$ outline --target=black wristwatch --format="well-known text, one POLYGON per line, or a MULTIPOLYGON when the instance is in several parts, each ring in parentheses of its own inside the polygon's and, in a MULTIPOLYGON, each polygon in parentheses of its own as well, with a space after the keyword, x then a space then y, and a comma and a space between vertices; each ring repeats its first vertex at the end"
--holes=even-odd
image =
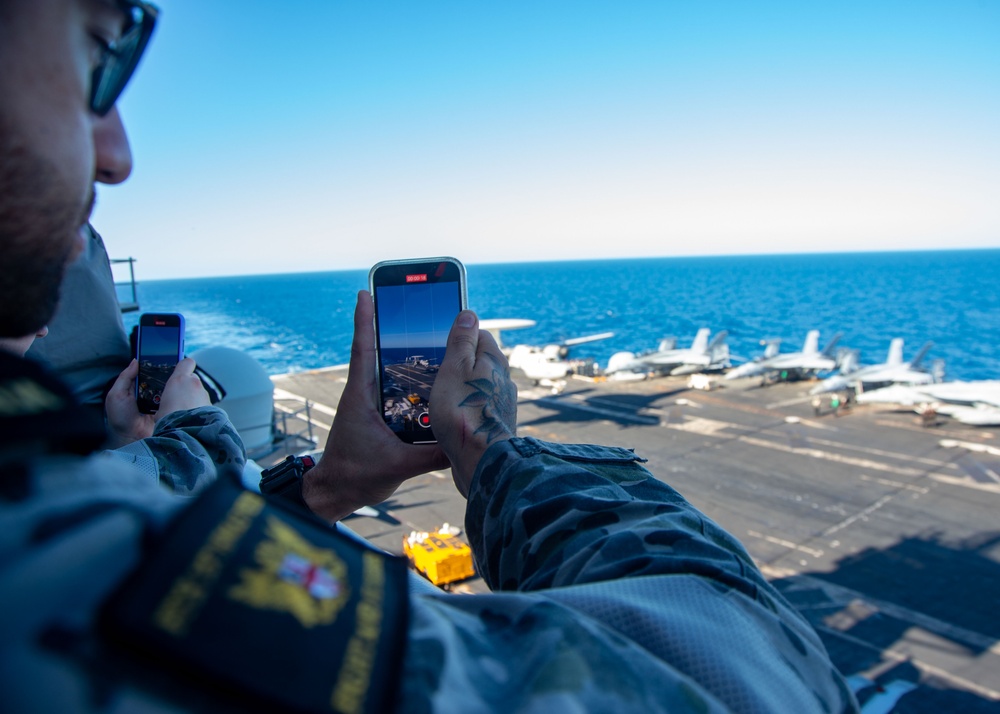
POLYGON ((305 473, 314 467, 317 462, 310 456, 297 456, 289 455, 280 463, 262 471, 259 485, 261 493, 267 497, 293 503, 298 506, 308 509, 302 496, 302 479, 305 473))

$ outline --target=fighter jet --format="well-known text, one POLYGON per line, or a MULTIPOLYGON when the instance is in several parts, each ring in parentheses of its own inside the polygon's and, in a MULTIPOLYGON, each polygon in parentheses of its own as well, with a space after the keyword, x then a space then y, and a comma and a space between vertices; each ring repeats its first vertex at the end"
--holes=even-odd
POLYGON ((947 415, 962 423, 977 426, 1000 426, 1000 380, 983 380, 969 382, 957 381, 908 386, 898 385, 864 392, 856 397, 859 403, 869 403, 892 404, 915 407, 919 412, 931 406, 937 413, 947 415))
POLYGON ((610 378, 618 379, 643 378, 650 374, 682 375, 714 370, 720 370, 730 365, 729 347, 725 342, 727 331, 721 331, 709 342, 710 328, 700 328, 690 347, 686 349, 677 349, 675 340, 671 338, 663 340, 655 351, 638 355, 632 352, 618 352, 611 356, 605 371, 610 378))
POLYGON ((821 353, 818 348, 819 330, 812 330, 808 332, 801 352, 780 354, 743 364, 727 373, 724 379, 729 380, 760 375, 765 375, 776 372, 784 372, 792 376, 803 377, 836 368, 838 362, 834 356, 834 349, 842 334, 837 332, 821 353))
POLYGON ((813 395, 852 388, 862 390, 874 385, 901 384, 926 384, 937 381, 934 375, 920 367, 921 362, 934 343, 927 342, 910 361, 903 362, 903 338, 896 338, 891 341, 886 361, 881 364, 865 366, 859 368, 855 366, 856 360, 852 359, 841 363, 840 373, 822 381, 809 392, 813 395))

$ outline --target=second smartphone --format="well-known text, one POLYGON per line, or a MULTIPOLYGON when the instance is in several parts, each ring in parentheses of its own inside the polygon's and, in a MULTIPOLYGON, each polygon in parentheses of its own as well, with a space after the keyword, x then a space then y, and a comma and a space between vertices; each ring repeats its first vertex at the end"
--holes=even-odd
POLYGON ((183 358, 184 346, 184 317, 176 313, 147 313, 140 316, 137 346, 137 357, 139 369, 135 387, 136 400, 139 411, 145 414, 152 414, 158 411, 163 390, 177 363, 183 358))
POLYGON ((378 387, 380 404, 386 424, 405 442, 411 444, 436 444, 428 408, 429 397, 436 376, 444 357, 448 334, 457 314, 467 306, 466 272, 464 266, 455 258, 434 258, 380 262, 372 268, 369 275, 370 290, 374 300, 378 387))

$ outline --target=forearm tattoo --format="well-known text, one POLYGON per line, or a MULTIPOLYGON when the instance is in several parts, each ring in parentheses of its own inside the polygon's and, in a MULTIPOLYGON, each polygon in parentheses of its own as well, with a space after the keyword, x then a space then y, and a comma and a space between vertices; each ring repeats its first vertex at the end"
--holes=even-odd
POLYGON ((510 377, 509 369, 504 361, 489 353, 483 353, 493 365, 491 378, 482 378, 465 382, 475 390, 458 405, 462 407, 481 407, 481 422, 474 434, 485 434, 488 444, 503 436, 514 436, 516 427, 517 389, 510 377))

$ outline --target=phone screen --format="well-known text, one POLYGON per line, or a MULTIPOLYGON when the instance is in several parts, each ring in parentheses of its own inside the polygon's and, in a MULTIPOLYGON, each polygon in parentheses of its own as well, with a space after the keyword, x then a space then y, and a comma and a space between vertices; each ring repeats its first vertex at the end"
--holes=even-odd
POLYGON ((462 265, 453 259, 434 259, 425 261, 379 263, 372 271, 371 280, 374 299, 381 407, 386 424, 404 441, 414 444, 435 443, 428 406, 434 380, 444 358, 448 335, 455 318, 465 305, 465 273, 462 265))
POLYGON ((144 314, 140 319, 138 342, 138 356, 139 370, 136 382, 136 400, 140 413, 152 414, 158 410, 164 388, 183 352, 183 318, 176 314, 144 314))

